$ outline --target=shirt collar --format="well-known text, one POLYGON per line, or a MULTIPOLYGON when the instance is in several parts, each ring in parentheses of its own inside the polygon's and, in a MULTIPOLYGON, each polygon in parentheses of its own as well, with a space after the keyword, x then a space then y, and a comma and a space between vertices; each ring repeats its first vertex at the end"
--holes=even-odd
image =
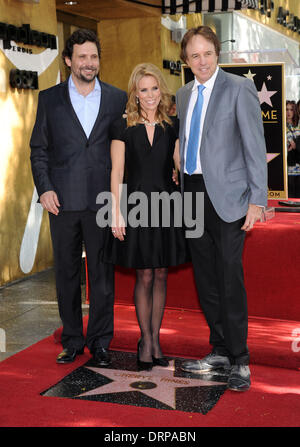
MULTIPOLYGON (((212 78, 208 79, 204 84, 203 82, 204 87, 209 89, 212 90, 214 86, 215 81, 219 70, 219 66, 218 65, 214 73, 211 77, 212 78)), ((192 89, 193 91, 197 89, 200 84, 200 83, 195 76, 195 81, 192 89)))
MULTIPOLYGON (((74 90, 78 93, 77 89, 72 78, 72 75, 70 75, 69 78, 69 83, 68 81, 69 88, 74 90)), ((96 91, 100 92, 101 89, 99 80, 96 76, 95 81, 96 81, 95 84, 93 91, 91 93, 96 91)))

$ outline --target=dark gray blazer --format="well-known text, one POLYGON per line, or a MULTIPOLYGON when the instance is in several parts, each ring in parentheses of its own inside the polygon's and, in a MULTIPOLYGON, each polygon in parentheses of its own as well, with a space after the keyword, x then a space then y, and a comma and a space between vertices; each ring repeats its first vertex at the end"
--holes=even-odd
POLYGON ((126 93, 110 85, 100 81, 101 89, 101 102, 97 120, 88 139, 71 104, 68 87, 68 80, 62 83, 40 92, 36 119, 30 143, 31 149, 31 164, 34 181, 39 196, 50 189, 56 192, 61 205, 60 210, 83 210, 87 209, 96 210, 100 207, 95 203, 98 193, 110 190, 110 178, 111 166, 109 129, 112 122, 120 118, 124 112, 127 99, 126 93))
MULTIPOLYGON (((200 152, 200 157, 203 175, 208 194, 218 215, 226 222, 232 222, 246 215, 249 204, 267 206, 267 163, 265 141, 259 101, 255 84, 247 78, 227 73, 220 67, 209 102, 204 122, 200 152)), ((192 81, 178 90, 176 97, 178 117, 180 121, 180 133, 181 182, 183 186, 184 149, 185 145, 185 131, 187 111, 194 81, 192 81)))

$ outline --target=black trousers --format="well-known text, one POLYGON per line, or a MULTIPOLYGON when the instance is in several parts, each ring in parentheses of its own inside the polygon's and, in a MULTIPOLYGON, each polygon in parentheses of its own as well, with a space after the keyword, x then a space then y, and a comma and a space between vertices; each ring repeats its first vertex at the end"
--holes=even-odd
POLYGON ((193 210, 196 205, 196 192, 204 192, 204 234, 198 238, 188 238, 187 241, 192 260, 195 280, 200 303, 210 329, 210 343, 213 347, 213 352, 230 357, 232 362, 238 364, 249 364, 249 354, 247 346, 248 324, 247 299, 244 284, 244 277, 242 261, 245 233, 241 228, 245 218, 229 223, 222 220, 215 211, 207 193, 202 175, 184 175, 184 192, 191 192, 193 196, 193 210))
POLYGON ((63 324, 62 339, 63 348, 73 348, 80 349, 86 344, 92 353, 98 347, 107 348, 113 336, 114 275, 114 265, 102 263, 102 253, 106 230, 98 227, 96 221, 96 212, 87 210, 85 211, 72 211, 60 212, 58 216, 49 213, 51 234, 54 254, 57 295, 60 316, 63 324), (82 247, 83 241, 85 246, 90 287, 89 308, 89 316, 86 341, 83 336, 81 285, 82 247))

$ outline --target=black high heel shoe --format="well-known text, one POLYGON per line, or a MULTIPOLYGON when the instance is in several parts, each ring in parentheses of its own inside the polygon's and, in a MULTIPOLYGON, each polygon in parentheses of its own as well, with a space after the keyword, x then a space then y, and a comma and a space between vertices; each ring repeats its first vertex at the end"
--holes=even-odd
POLYGON ((139 355, 139 351, 141 340, 141 339, 138 340, 137 349, 137 362, 139 370, 151 370, 153 366, 153 362, 145 362, 140 360, 139 355))
POLYGON ((169 366, 169 361, 164 357, 158 358, 154 358, 156 357, 152 356, 153 364, 154 366, 158 366, 165 367, 169 366))

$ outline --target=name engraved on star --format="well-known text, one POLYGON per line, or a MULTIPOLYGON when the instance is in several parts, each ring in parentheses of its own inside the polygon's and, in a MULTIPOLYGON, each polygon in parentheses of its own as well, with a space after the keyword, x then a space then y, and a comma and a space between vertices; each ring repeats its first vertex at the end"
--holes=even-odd
POLYGON ((115 376, 123 377, 127 378, 140 379, 145 379, 150 380, 153 378, 150 376, 146 376, 142 374, 130 373, 115 373, 115 376))
MULTIPOLYGON (((149 380, 149 381, 155 379, 151 376, 146 376, 141 374, 127 373, 115 373, 115 376, 130 378, 134 379, 138 379, 149 380)), ((165 382, 179 384, 187 385, 191 383, 189 380, 184 380, 179 378, 175 378, 163 377, 161 379, 160 377, 160 382, 165 382)))
POLYGON ((159 380, 162 382, 166 382, 179 384, 183 384, 185 385, 190 384, 190 381, 179 379, 174 378, 174 379, 172 378, 164 377, 159 380))

